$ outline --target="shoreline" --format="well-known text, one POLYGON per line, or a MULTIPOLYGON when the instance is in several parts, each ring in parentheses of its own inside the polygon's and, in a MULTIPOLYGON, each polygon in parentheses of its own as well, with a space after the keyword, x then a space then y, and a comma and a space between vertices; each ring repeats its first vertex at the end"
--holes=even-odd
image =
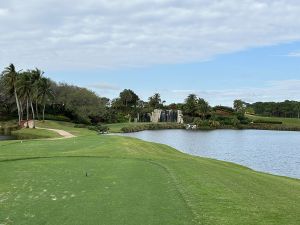
MULTIPOLYGON (((234 161, 232 160, 228 160, 211 156, 203 155, 199 154, 199 155, 191 153, 188 152, 184 150, 177 146, 171 145, 168 143, 161 142, 157 141, 144 139, 140 137, 133 136, 129 135, 133 133, 112 133, 108 135, 113 135, 122 137, 126 137, 140 140, 140 141, 157 144, 164 145, 174 149, 179 152, 187 155, 193 157, 198 157, 206 159, 235 164, 236 165, 247 168, 256 172, 261 173, 267 174, 275 176, 284 177, 292 179, 300 180, 300 177, 296 176, 291 176, 278 173, 274 173, 270 171, 256 169, 252 167, 249 165, 241 164, 241 162, 234 161)), ((195 130, 191 131, 187 130, 187 132, 193 132, 202 131, 200 130, 195 130)), ((209 130, 212 131, 216 131, 219 129, 214 129, 216 130, 209 130)), ((271 131, 269 130, 260 130, 263 131, 271 131)), ((139 133, 140 131, 138 132, 132 132, 135 133, 139 133)), ((205 132, 207 130, 201 130, 205 132)), ((278 130, 272 130, 276 132, 278 130)), ((229 130, 234 130, 232 129, 226 129, 229 130)), ((292 132, 290 131, 285 131, 288 132, 292 132)), ((243 129, 243 130, 247 130, 247 129, 243 129)), ((248 129, 248 130, 252 130, 250 129, 248 129)), ((148 130, 143 130, 146 131, 148 130)))
POLYGON ((171 126, 168 128, 159 125, 164 125, 162 124, 157 123, 152 126, 149 126, 149 124, 142 125, 140 124, 129 126, 122 127, 119 132, 112 132, 115 133, 131 133, 148 130, 159 130, 178 129, 194 131, 203 131, 208 130, 206 131, 215 130, 263 130, 284 131, 293 131, 298 132, 300 131, 300 127, 277 126, 273 125, 271 126, 267 126, 247 125, 243 125, 235 127, 230 126, 226 127, 227 126, 220 127, 214 128, 216 127, 201 127, 194 129, 186 129, 186 125, 182 123, 183 127, 177 126, 177 125, 173 127, 171 126))

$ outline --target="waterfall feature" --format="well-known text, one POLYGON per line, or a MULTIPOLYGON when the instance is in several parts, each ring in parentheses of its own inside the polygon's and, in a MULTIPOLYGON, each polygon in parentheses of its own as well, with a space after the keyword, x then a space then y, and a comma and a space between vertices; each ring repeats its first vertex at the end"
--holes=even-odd
MULTIPOLYGON (((155 109, 150 115, 150 122, 156 123, 161 122, 172 122, 183 123, 183 115, 181 110, 167 110, 155 109)), ((145 121, 140 121, 143 122, 145 121)))
POLYGON ((151 117, 151 122, 158 123, 156 122, 160 122, 160 121, 162 110, 158 109, 156 109, 152 112, 151 117))

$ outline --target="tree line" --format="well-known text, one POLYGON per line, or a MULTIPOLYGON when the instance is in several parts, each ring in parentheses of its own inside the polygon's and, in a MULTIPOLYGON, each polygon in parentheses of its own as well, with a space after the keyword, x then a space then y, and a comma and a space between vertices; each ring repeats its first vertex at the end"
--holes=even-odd
POLYGON ((178 103, 166 104, 159 93, 155 93, 144 102, 133 90, 127 89, 122 90, 118 97, 111 100, 105 97, 101 97, 90 90, 72 85, 61 83, 57 83, 50 79, 44 76, 44 72, 38 68, 26 70, 17 70, 12 63, 2 71, 0 79, 0 119, 5 120, 17 117, 19 125, 24 121, 33 120, 33 127, 36 119, 44 121, 46 119, 62 120, 88 124, 126 122, 139 118, 139 121, 146 121, 143 115, 149 115, 154 109, 171 110, 182 110, 184 117, 184 121, 190 123, 208 121, 212 124, 224 123, 229 124, 248 123, 244 116, 245 113, 269 116, 296 117, 300 118, 300 103, 295 101, 286 101, 281 103, 269 102, 259 102, 251 104, 236 99, 233 104, 233 108, 224 106, 218 106, 212 107, 205 99, 201 98, 194 94, 188 95, 183 103, 178 103))
POLYGON ((255 114, 263 116, 272 116, 290 118, 300 118, 300 102, 298 101, 291 101, 287 100, 283 102, 257 102, 252 104, 246 103, 245 102, 246 108, 246 112, 250 114, 255 114))
POLYGON ((39 117, 38 110, 38 102, 43 106, 42 110, 43 120, 45 111, 46 100, 53 97, 50 79, 43 77, 43 72, 37 68, 32 70, 21 71, 17 71, 14 65, 12 64, 6 67, 2 73, 0 82, 1 88, 1 102, 2 114, 3 110, 9 113, 12 109, 12 97, 16 106, 18 118, 18 123, 20 126, 23 119, 25 113, 26 114, 27 126, 28 128, 28 122, 30 113, 32 113, 33 127, 35 127, 35 120, 36 116, 39 117))
POLYGON ((12 63, 2 71, 0 79, 0 116, 2 120, 17 117, 19 125, 24 121, 33 120, 33 126, 35 126, 35 120, 43 120, 48 119, 63 120, 89 124, 124 122, 132 121, 136 118, 151 113, 155 109, 159 109, 166 110, 170 109, 175 110, 183 110, 187 116, 195 117, 200 116, 204 118, 211 108, 205 100, 192 94, 187 97, 184 103, 177 104, 175 103, 167 105, 158 92, 149 97, 147 101, 143 101, 133 90, 127 89, 122 90, 118 97, 111 100, 105 97, 100 97, 96 94, 88 89, 62 83, 57 83, 44 76, 44 72, 38 68, 26 70, 17 70, 12 63))
POLYGON ((34 128, 36 119, 44 121, 47 118, 52 118, 58 120, 71 120, 75 122, 89 123, 93 116, 102 116, 105 112, 107 104, 109 100, 106 98, 101 98, 94 93, 85 88, 82 88, 75 86, 62 83, 57 83, 44 76, 44 72, 38 68, 34 69, 30 69, 25 71, 21 70, 17 70, 13 64, 11 64, 2 71, 0 79, 0 118, 3 120, 7 120, 16 117, 18 118, 18 124, 21 125, 22 121, 27 121, 26 125, 28 128, 28 121, 32 119, 34 128))

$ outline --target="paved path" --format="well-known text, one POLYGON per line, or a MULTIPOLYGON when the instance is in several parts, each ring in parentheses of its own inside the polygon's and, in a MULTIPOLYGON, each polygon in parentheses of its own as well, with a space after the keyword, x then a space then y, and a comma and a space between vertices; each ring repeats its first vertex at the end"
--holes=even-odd
MULTIPOLYGON (((55 129, 47 128, 41 128, 36 126, 35 128, 38 129, 42 129, 52 131, 57 133, 63 137, 57 138, 52 138, 46 139, 49 140, 49 139, 52 140, 63 139, 76 137, 76 136, 64 130, 55 129)), ((29 122, 29 127, 32 128, 33 128, 33 122, 31 119, 29 122)), ((24 124, 24 127, 26 127, 27 123, 26 121, 24 124)))

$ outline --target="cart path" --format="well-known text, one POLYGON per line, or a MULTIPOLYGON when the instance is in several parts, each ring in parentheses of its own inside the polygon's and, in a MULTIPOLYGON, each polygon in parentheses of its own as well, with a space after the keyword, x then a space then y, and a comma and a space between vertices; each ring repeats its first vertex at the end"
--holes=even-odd
MULTIPOLYGON (((46 139, 49 140, 49 139, 52 140, 64 139, 71 138, 76 137, 76 136, 64 130, 56 129, 46 128, 34 127, 37 129, 42 129, 52 131, 57 133, 63 137, 56 138, 52 138, 46 139)), ((33 128, 33 122, 31 119, 29 122, 29 128, 33 128)), ((26 121, 24 124, 24 127, 26 127, 27 123, 26 121)))

